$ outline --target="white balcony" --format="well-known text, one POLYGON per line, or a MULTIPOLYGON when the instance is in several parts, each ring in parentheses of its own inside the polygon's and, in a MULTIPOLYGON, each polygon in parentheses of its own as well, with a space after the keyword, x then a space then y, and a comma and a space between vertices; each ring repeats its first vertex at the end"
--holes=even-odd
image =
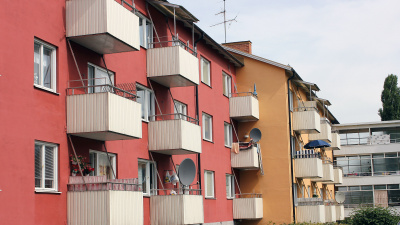
POLYGON ((327 147, 324 149, 336 150, 340 150, 341 146, 339 133, 335 133, 337 132, 331 134, 332 138, 331 144, 330 142, 331 147, 327 147))
POLYGON ((84 177, 86 185, 81 181, 82 177, 70 177, 75 179, 76 183, 72 182, 68 183, 67 202, 67 217, 68 225, 118 225, 122 224, 143 225, 143 193, 136 183, 131 179, 106 180, 105 176, 101 177, 89 177, 84 177))
POLYGON ((342 220, 344 220, 345 216, 344 218, 344 205, 342 204, 339 205, 338 203, 335 207, 336 211, 336 219, 337 221, 342 220))
POLYGON ((259 158, 256 145, 251 147, 251 148, 244 150, 240 150, 238 154, 231 152, 231 167, 237 169, 250 169, 255 170, 259 169, 259 158))
POLYGON ((201 145, 201 129, 199 125, 198 126, 198 121, 188 117, 185 117, 185 119, 174 119, 173 115, 156 115, 155 118, 164 120, 149 121, 148 131, 149 145, 149 151, 170 155, 189 154, 196 154, 202 152, 201 145))
POLYGON ((66 3, 66 36, 71 40, 79 44, 100 54, 105 54, 132 51, 140 49, 139 36, 139 18, 132 12, 114 0, 68 0, 66 3))
POLYGON ((322 140, 328 143, 330 143, 332 142, 332 138, 331 127, 330 123, 326 118, 322 118, 320 121, 320 133, 317 133, 309 134, 309 141, 316 140, 322 140))
POLYGON ((336 220, 336 206, 334 204, 330 203, 329 203, 325 205, 325 222, 335 222, 336 220))
POLYGON ((342 168, 334 168, 334 183, 337 184, 342 184, 343 182, 343 173, 342 168))
POLYGON ((177 87, 194 86, 199 84, 199 62, 197 57, 187 51, 183 48, 179 46, 172 46, 168 47, 152 48, 147 50, 147 77, 156 82, 167 87, 177 87))
POLYGON ((257 97, 255 96, 250 92, 247 92, 243 93, 235 93, 230 95, 233 95, 229 98, 230 112, 230 117, 238 121, 257 121, 259 118, 259 103, 257 97))
POLYGON ((152 195, 150 198, 150 219, 152 225, 164 225, 187 224, 200 224, 204 223, 204 219, 203 196, 201 195, 177 194, 179 195, 152 195))
POLYGON ((314 223, 325 223, 325 207, 321 198, 298 198, 297 200, 298 204, 296 212, 296 219, 298 223, 305 223, 309 222, 314 223))
POLYGON ((241 194, 243 195, 238 195, 236 196, 238 197, 233 199, 233 219, 259 219, 263 218, 263 200, 260 194, 241 194))
POLYGON ((293 130, 299 133, 306 133, 310 134, 315 133, 320 133, 321 129, 320 118, 315 101, 311 101, 307 102, 304 102, 300 103, 300 107, 295 109, 294 108, 293 117, 293 130))
MULTIPOLYGON (((298 178, 322 178, 323 176, 322 161, 320 158, 316 157, 314 158, 297 158, 293 161, 295 161, 295 177, 298 178)), ((310 157, 314 157, 314 155, 310 155, 310 157)))
MULTIPOLYGON (((102 141, 121 140, 133 139, 142 137, 141 105, 133 100, 135 95, 122 91, 118 93, 126 93, 125 97, 110 92, 92 93, 88 94, 82 93, 78 94, 76 90, 75 94, 67 96, 67 133, 73 135, 102 141), (133 97, 131 99, 128 95, 133 97)), ((69 92, 74 90, 70 88, 69 92)))
POLYGON ((334 174, 333 167, 332 163, 325 162, 322 164, 322 168, 323 174, 322 178, 315 178, 311 179, 311 181, 316 182, 333 183, 334 181, 334 174))

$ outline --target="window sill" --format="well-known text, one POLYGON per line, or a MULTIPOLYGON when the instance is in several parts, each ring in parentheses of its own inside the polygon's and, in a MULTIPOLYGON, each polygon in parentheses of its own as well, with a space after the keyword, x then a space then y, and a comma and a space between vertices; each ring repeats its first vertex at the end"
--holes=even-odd
POLYGON ((227 200, 233 200, 235 198, 227 198, 227 200))
POLYGON ((232 147, 233 146, 229 146, 225 145, 225 147, 231 149, 232 147))
POLYGON ((212 89, 212 86, 202 81, 200 82, 202 83, 208 87, 212 89))
POLYGON ((206 200, 216 200, 216 198, 214 197, 205 197, 206 200))
POLYGON ((34 88, 44 91, 57 95, 58 95, 60 94, 55 91, 51 89, 44 87, 40 85, 34 84, 34 88))
POLYGON ((44 194, 62 194, 62 192, 60 192, 52 190, 35 190, 35 193, 44 194))
POLYGON ((229 97, 227 95, 223 94, 223 96, 229 99, 229 97))
POLYGON ((214 144, 215 143, 211 140, 203 139, 203 141, 206 141, 214 144))

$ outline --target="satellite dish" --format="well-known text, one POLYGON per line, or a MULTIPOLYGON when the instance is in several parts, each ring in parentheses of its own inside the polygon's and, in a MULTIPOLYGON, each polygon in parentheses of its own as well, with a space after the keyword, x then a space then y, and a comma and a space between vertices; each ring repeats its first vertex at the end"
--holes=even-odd
POLYGON ((250 132, 250 138, 253 139, 254 142, 258 142, 261 138, 262 136, 261 131, 257 128, 253 128, 250 132))
POLYGON ((341 203, 343 203, 345 200, 345 194, 342 192, 336 192, 335 198, 336 200, 336 202, 341 203))
POLYGON ((193 181, 195 177, 196 172, 196 168, 194 163, 191 159, 187 158, 185 159, 184 159, 180 165, 178 170, 178 174, 180 181, 183 185, 190 185, 193 181))

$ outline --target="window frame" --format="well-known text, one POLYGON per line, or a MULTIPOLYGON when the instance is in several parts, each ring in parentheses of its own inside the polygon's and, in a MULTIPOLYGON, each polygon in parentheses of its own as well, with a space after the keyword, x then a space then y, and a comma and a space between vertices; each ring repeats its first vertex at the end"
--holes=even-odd
POLYGON ((224 122, 224 143, 225 147, 231 148, 232 146, 233 140, 232 125, 226 122, 224 122), (228 139, 228 143, 226 143, 226 140, 228 139), (228 134, 228 137, 227 136, 228 134))
MULTIPOLYGON (((38 192, 57 192, 58 190, 58 145, 53 143, 46 142, 40 141, 35 140, 35 147, 36 149, 36 145, 41 145, 41 150, 40 148, 41 156, 41 161, 42 166, 41 171, 41 179, 40 177, 41 183, 41 187, 36 187, 36 184, 35 187, 35 191, 38 192), (47 146, 53 148, 53 187, 51 188, 46 188, 45 185, 46 177, 45 179, 46 172, 45 174, 46 168, 46 164, 45 159, 46 161, 45 152, 45 147, 47 146)), ((36 158, 35 160, 35 166, 36 164, 36 158)), ((36 172, 36 167, 35 169, 35 174, 36 172)), ((35 176, 35 181, 36 179, 36 174, 35 176)))
POLYGON ((232 77, 227 73, 223 71, 222 70, 223 83, 222 81, 223 85, 223 95, 229 98, 231 93, 232 93, 232 77), (225 89, 227 93, 224 92, 225 89))
POLYGON ((146 168, 146 188, 143 188, 143 185, 142 188, 143 196, 146 196, 157 195, 157 190, 156 192, 157 186, 157 174, 156 169, 157 171, 157 165, 155 161, 153 161, 142 159, 138 159, 138 182, 140 185, 142 181, 139 179, 140 169, 139 165, 141 164, 145 164, 146 168), (153 174, 151 174, 150 167, 151 166, 153 166, 153 174), (151 176, 154 182, 153 183, 149 182, 151 181, 151 176), (145 191, 146 189, 146 193, 145 191))
POLYGON ((211 61, 202 56, 201 57, 201 82, 205 84, 210 87, 211 87, 211 61), (204 62, 208 62, 208 77, 209 83, 206 83, 203 78, 204 78, 204 71, 203 67, 204 62))
MULTIPOLYGON (((228 191, 226 193, 227 200, 228 199, 234 199, 235 197, 235 190, 234 179, 234 175, 230 174, 226 174, 226 181, 230 180, 229 181, 229 187, 230 191, 228 194, 228 191)), ((227 189, 228 190, 228 186, 227 184, 226 191, 227 189)))
POLYGON ((183 111, 178 113, 182 113, 180 114, 184 115, 182 119, 180 116, 181 115, 175 115, 175 119, 180 119, 187 120, 187 117, 186 117, 188 114, 187 104, 181 102, 176 100, 174 100, 174 104, 173 106, 174 110, 174 114, 177 114, 178 112, 179 111, 183 111), (178 111, 177 110, 178 108, 178 111))
POLYGON ((204 182, 205 180, 204 184, 205 186, 204 191, 205 189, 204 194, 204 195, 206 199, 215 199, 215 172, 210 170, 204 170, 204 182), (210 174, 212 177, 212 194, 210 195, 208 195, 207 188, 207 174, 210 174))
MULTIPOLYGON (((96 71, 98 70, 103 72, 107 74, 107 69, 104 68, 88 62, 87 72, 88 76, 88 86, 92 86, 96 85, 95 79, 96 77, 96 71), (90 67, 94 68, 93 69, 93 74, 90 73, 90 67)), ((111 77, 112 84, 110 85, 114 86, 115 82, 115 73, 109 70, 108 69, 108 73, 111 77)), ((105 92, 103 91, 95 91, 96 87, 91 87, 90 89, 89 87, 88 93, 96 93, 105 92)), ((106 79, 106 83, 104 84, 109 84, 110 79, 106 79)), ((98 86, 97 88, 99 88, 98 86)))
POLYGON ((213 118, 212 116, 208 114, 203 112, 202 115, 202 126, 203 140, 210 141, 208 142, 213 142, 213 118), (209 124, 210 129, 209 134, 210 132, 210 139, 206 138, 205 135, 206 137, 206 132, 205 128, 206 118, 210 120, 209 121, 210 125, 209 124))
MULTIPOLYGON (((139 17, 139 40, 140 46, 144 48, 144 49, 148 49, 152 48, 152 46, 147 38, 147 37, 151 40, 153 40, 154 35, 153 32, 153 26, 154 26, 150 19, 149 19, 142 14, 140 13, 135 14, 139 17), (149 23, 150 27, 150 34, 148 37, 147 34, 148 32, 147 27, 147 23, 149 23), (140 37, 141 31, 142 29, 143 31, 142 33, 143 37, 140 37), (142 26, 140 26, 140 22, 142 21, 142 26), (141 43, 142 38, 143 38, 143 42, 145 43, 141 43), (144 25, 143 27, 143 23, 145 23, 144 25)), ((150 41, 151 42, 153 41, 150 41)))
POLYGON ((143 110, 140 111, 144 111, 145 115, 141 115, 142 118, 141 118, 143 122, 155 121, 153 120, 155 119, 153 116, 153 119, 150 119, 150 115, 151 116, 155 115, 155 92, 150 89, 142 85, 138 84, 136 84, 136 94, 138 94, 138 89, 140 89, 144 91, 144 96, 145 98, 144 103, 143 105, 140 101, 140 98, 138 98, 137 102, 141 104, 141 105, 146 108, 143 110), (146 92, 148 92, 150 97, 150 100, 146 99, 148 98, 145 96, 147 96, 146 92), (149 107, 151 107, 150 110, 150 114, 148 113, 149 111, 149 107), (150 101, 150 105, 149 102, 149 101, 150 101))
MULTIPOLYGON (((35 68, 34 71, 34 86, 38 88, 46 90, 52 92, 57 93, 57 47, 54 46, 47 43, 36 38, 34 38, 34 47, 36 43, 37 44, 40 45, 39 56, 40 54, 39 71, 38 78, 38 82, 36 85, 35 80, 35 68), (50 67, 51 71, 51 88, 46 87, 44 86, 42 77, 43 75, 43 51, 44 47, 45 47, 51 50, 51 55, 50 57, 51 63, 50 67)), ((35 63, 35 58, 34 60, 34 65, 35 63)), ((34 49, 34 53, 35 55, 35 51, 34 49)))
MULTIPOLYGON (((90 174, 93 176, 100 176, 99 173, 99 159, 98 155, 106 156, 107 158, 107 153, 105 152, 89 149, 89 160, 91 160, 90 154, 95 154, 96 162, 94 166, 91 162, 92 169, 93 167, 94 169, 94 171, 90 174)), ((116 162, 117 155, 114 153, 108 153, 109 158, 111 155, 112 159, 112 168, 115 174, 115 178, 113 173, 112 175, 111 173, 112 177, 111 179, 117 179, 117 160, 116 162)))

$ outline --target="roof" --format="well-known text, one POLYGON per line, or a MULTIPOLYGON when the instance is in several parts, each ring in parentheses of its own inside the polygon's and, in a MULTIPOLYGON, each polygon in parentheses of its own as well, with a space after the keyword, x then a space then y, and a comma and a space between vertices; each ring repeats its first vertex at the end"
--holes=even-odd
POLYGON ((164 14, 170 17, 173 17, 175 13, 175 15, 176 19, 182 21, 194 22, 198 22, 199 20, 181 5, 172 4, 166 1, 162 0, 147 0, 149 3, 164 14))
POLYGON ((340 124, 336 124, 332 126, 336 129, 334 130, 344 130, 357 129, 376 128, 383 128, 396 127, 400 127, 400 120, 392 120, 390 121, 384 121, 366 122, 354 123, 340 124))

